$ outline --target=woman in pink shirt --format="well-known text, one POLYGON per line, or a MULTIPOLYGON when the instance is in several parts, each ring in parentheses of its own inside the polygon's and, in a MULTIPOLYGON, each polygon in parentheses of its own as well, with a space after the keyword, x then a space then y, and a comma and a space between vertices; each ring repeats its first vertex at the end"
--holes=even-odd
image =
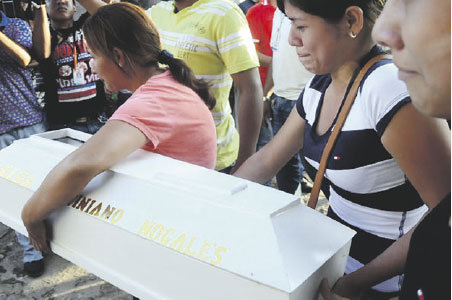
POLYGON ((49 173, 44 181, 25 206, 22 212, 22 217, 31 241, 36 249, 46 252, 50 251, 46 241, 46 233, 43 220, 54 210, 68 203, 79 193, 93 177, 107 169, 137 149, 141 148, 180 160, 213 169, 216 161, 216 132, 214 122, 209 109, 214 107, 215 99, 210 92, 206 82, 198 80, 183 61, 173 58, 171 54, 161 49, 158 31, 146 13, 139 7, 126 3, 117 3, 100 7, 85 23, 83 29, 90 51, 94 58, 94 69, 109 90, 115 91, 125 89, 133 91, 133 95, 119 108, 105 125, 83 145, 63 160, 49 173), (160 64, 168 65, 168 69, 161 68, 160 64))

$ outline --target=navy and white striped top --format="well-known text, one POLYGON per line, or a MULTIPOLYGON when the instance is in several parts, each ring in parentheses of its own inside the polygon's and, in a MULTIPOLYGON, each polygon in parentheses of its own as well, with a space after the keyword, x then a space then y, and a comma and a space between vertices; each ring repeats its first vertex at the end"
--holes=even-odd
MULTIPOLYGON (((421 199, 396 162, 381 143, 381 137, 392 118, 402 106, 411 101, 404 83, 397 78, 397 69, 391 60, 381 60, 371 67, 361 83, 354 103, 333 149, 324 175, 331 181, 329 202, 330 200, 331 215, 339 221, 358 231, 353 241, 346 272, 351 272, 372 260, 398 238, 414 226, 426 210, 421 199)), ((309 164, 318 169, 321 156, 336 121, 324 135, 318 136, 314 129, 317 123, 326 90, 331 82, 331 75, 316 75, 306 86, 297 103, 297 110, 300 116, 306 120, 303 154, 309 164)), ((375 288, 387 292, 400 290, 399 279, 393 279, 380 285, 375 288)))

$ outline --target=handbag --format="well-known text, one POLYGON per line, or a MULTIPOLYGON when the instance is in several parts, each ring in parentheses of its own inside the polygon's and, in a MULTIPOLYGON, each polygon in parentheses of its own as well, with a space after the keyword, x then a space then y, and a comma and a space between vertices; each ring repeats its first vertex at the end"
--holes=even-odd
POLYGON ((316 174, 313 186, 307 206, 314 209, 317 204, 321 185, 329 158, 338 136, 343 126, 357 95, 358 89, 365 75, 371 66, 380 60, 385 59, 392 59, 391 55, 382 54, 372 58, 363 66, 354 80, 338 116, 337 121, 322 153, 322 154, 318 170, 316 174))

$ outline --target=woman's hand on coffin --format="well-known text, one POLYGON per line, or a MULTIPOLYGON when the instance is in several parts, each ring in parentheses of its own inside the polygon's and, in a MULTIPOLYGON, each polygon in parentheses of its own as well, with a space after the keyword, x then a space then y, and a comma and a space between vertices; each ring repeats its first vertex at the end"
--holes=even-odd
POLYGON ((330 289, 328 281, 325 277, 321 282, 319 290, 324 300, 345 300, 354 299, 352 298, 346 298, 338 295, 333 292, 333 290, 336 285, 336 284, 331 288, 330 289))
POLYGON ((49 246, 48 237, 48 232, 47 227, 45 221, 38 221, 32 223, 24 224, 28 232, 28 236, 29 240, 36 250, 40 251, 44 253, 51 253, 51 250, 49 246))

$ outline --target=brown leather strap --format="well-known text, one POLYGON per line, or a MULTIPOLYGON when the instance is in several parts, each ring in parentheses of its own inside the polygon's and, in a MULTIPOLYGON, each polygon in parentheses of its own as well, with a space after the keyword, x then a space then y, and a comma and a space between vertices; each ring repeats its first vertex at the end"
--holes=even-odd
POLYGON ((326 168, 327 162, 333 148, 336 140, 344 124, 348 114, 353 104, 357 94, 359 86, 365 74, 367 73, 368 69, 378 61, 384 59, 391 59, 390 55, 383 54, 375 57, 368 61, 360 71, 353 83, 345 100, 341 110, 339 113, 337 120, 332 133, 323 151, 320 162, 318 170, 316 174, 313 187, 310 196, 309 200, 307 205, 315 210, 317 203, 321 185, 326 168))

